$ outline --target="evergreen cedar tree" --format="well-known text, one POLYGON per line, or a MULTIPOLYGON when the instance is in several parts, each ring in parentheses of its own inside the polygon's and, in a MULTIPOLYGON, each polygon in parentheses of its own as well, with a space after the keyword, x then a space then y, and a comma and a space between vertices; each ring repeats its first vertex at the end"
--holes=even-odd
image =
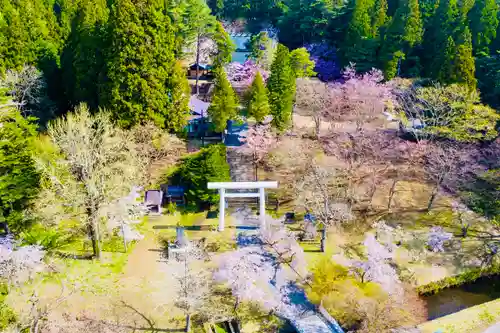
POLYGON ((0 177, 0 222, 6 222, 12 231, 17 232, 25 228, 27 223, 24 215, 24 211, 28 206, 31 199, 35 198, 38 192, 40 178, 36 170, 34 162, 32 158, 35 152, 34 145, 34 141, 37 135, 36 126, 31 119, 26 119, 15 109, 1 108, 0 117, 0 163, 2 170, 0 177))
POLYGON ((215 82, 214 91, 211 103, 207 111, 215 127, 215 131, 222 132, 226 127, 228 120, 233 119, 237 116, 238 104, 236 95, 231 85, 223 68, 218 67, 214 69, 215 82))
POLYGON ((105 53, 107 42, 106 30, 109 17, 109 9, 105 0, 82 1, 72 21, 72 28, 67 41, 62 50, 60 59, 61 67, 62 84, 68 105, 72 108, 84 101, 93 110, 97 110, 103 102, 100 95, 101 90, 105 77, 105 68, 106 64, 105 53))
MULTIPOLYGON (((188 108, 177 109, 174 105, 184 105, 179 92, 170 97, 167 90, 158 83, 175 80, 173 56, 181 57, 183 44, 197 31, 196 24, 200 22, 222 32, 211 15, 209 11, 189 10, 206 4, 199 0, 166 1, 152 0, 116 0, 113 5, 104 0, 59 1, 25 0, 12 1, 0 0, 0 72, 10 69, 19 69, 26 64, 36 65, 44 73, 50 97, 56 104, 60 115, 83 101, 94 110, 103 107, 115 112, 116 119, 126 127, 144 119, 151 119, 169 130, 180 128, 188 108), (130 27, 131 38, 127 41, 122 30, 130 27), (116 46, 123 46, 123 58, 114 52, 116 46), (162 41, 162 48, 157 47, 153 42, 162 41), (140 76, 137 66, 141 63, 140 76), (125 56, 131 61, 125 63, 125 56), (128 77, 120 77, 125 72, 128 77)), ((498 61, 497 52, 500 48, 498 5, 495 0, 468 1, 459 6, 457 0, 432 1, 412 0, 405 1, 365 0, 340 1, 316 0, 313 6, 304 6, 300 0, 288 0, 284 2, 239 0, 209 0, 208 4, 218 19, 247 18, 249 31, 258 32, 256 23, 264 21, 273 23, 279 30, 279 40, 294 49, 306 44, 325 42, 337 57, 335 67, 342 68, 355 61, 358 72, 367 71, 373 67, 383 69, 387 80, 398 74, 405 77, 428 77, 445 83, 462 81, 474 88, 474 71, 485 102, 497 104, 497 86, 492 84, 496 72, 487 70, 485 66, 495 68, 498 61), (469 55, 470 45, 464 36, 467 26, 470 30, 473 58, 469 55), (450 36, 457 50, 443 55, 444 48, 451 45, 450 36), (452 58, 457 58, 452 69, 442 68, 452 58)), ((333 66, 319 67, 315 68, 321 78, 333 78, 339 75, 325 75, 333 66)), ((229 52, 225 49, 215 61, 227 62, 229 52)), ((216 33, 213 38, 221 37, 219 46, 226 37, 216 33)))
POLYGON ((173 131, 179 131, 185 126, 188 113, 188 97, 186 86, 186 78, 180 66, 176 66, 175 53, 175 32, 169 17, 165 14, 164 1, 147 1, 143 6, 139 6, 130 0, 119 0, 113 7, 110 19, 110 34, 109 39, 111 43, 108 56, 107 73, 108 77, 106 103, 119 125, 128 128, 136 124, 152 120, 157 126, 173 131))
POLYGON ((215 56, 213 61, 214 67, 221 67, 226 65, 231 62, 232 58, 232 53, 235 51, 236 47, 229 35, 224 28, 221 22, 217 22, 216 25, 215 30, 212 37, 215 43, 217 48, 215 56))
POLYGON ((248 103, 248 114, 256 119, 257 122, 262 122, 266 116, 270 115, 270 110, 269 101, 267 96, 268 92, 260 72, 257 71, 255 77, 249 90, 248 103))
POLYGON ((269 93, 269 103, 271 107, 271 114, 273 117, 273 125, 280 130, 284 130, 290 122, 292 111, 296 87, 295 86, 295 77, 290 64, 290 53, 287 47, 279 43, 278 45, 275 58, 271 66, 271 73, 269 77, 267 86, 269 93))

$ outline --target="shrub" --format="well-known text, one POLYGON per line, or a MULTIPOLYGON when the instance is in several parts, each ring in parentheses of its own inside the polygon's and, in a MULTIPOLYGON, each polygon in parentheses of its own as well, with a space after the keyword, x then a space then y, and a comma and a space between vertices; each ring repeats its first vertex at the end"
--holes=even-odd
POLYGON ((35 225, 26 231, 21 233, 21 237, 24 245, 38 245, 42 246, 46 250, 52 250, 57 249, 68 243, 69 240, 68 237, 64 237, 59 231, 41 226, 42 225, 35 225))
POLYGON ((324 256, 312 269, 312 279, 307 290, 307 295, 315 304, 321 304, 344 328, 354 329, 358 332, 368 333, 377 332, 388 332, 392 328, 410 323, 414 320, 407 305, 403 306, 397 295, 390 295, 385 292, 380 284, 371 281, 361 282, 353 276, 352 272, 346 267, 339 265, 324 256))
POLYGON ((0 181, 0 222, 7 222, 10 229, 14 232, 19 232, 28 226, 28 221, 25 217, 25 210, 36 196, 38 192, 40 179, 32 157, 34 154, 34 140, 37 134, 35 126, 31 118, 25 119, 17 109, 2 109, 0 116, 0 123, 2 126, 0 132, 0 162, 1 170, 0 181))
POLYGON ((13 310, 7 305, 3 302, 8 294, 8 288, 7 284, 3 283, 0 283, 0 331, 4 331, 8 326, 16 322, 17 321, 17 317, 13 310))
POLYGON ((452 287, 456 287, 468 283, 472 283, 482 277, 492 276, 500 274, 500 266, 494 265, 487 269, 481 268, 470 269, 465 272, 461 274, 449 277, 436 281, 430 283, 419 287, 417 289, 418 294, 423 295, 431 295, 437 293, 442 290, 448 288, 452 287))
POLYGON ((176 214, 175 213, 177 209, 177 207, 175 203, 171 202, 170 201, 166 207, 166 213, 170 215, 176 214))
POLYGON ((3 303, 0 303, 0 331, 4 330, 9 326, 17 321, 17 317, 15 313, 10 307, 3 303))
POLYGON ((171 175, 171 184, 183 186, 186 190, 185 195, 189 204, 194 204, 198 206, 204 203, 215 204, 219 201, 219 195, 213 190, 207 189, 207 182, 230 181, 230 171, 229 166, 226 160, 226 147, 221 144, 205 147, 199 152, 183 159, 182 163, 176 171, 171 175))

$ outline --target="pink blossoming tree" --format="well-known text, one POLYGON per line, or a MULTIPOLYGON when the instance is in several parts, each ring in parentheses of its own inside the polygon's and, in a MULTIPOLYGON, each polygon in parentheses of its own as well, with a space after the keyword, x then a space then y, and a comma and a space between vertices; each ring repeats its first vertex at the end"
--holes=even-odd
POLYGON ((272 131, 270 125, 257 125, 250 126, 246 133, 245 137, 240 140, 245 143, 242 147, 242 152, 248 155, 252 156, 255 169, 255 180, 258 181, 258 165, 262 162, 269 152, 270 150, 274 148, 277 142, 277 137, 272 131))
POLYGON ((218 266, 214 274, 214 281, 228 285, 236 299, 235 309, 243 302, 252 302, 258 304, 268 311, 275 311, 285 316, 289 315, 296 309, 290 304, 289 295, 289 286, 298 280, 303 280, 307 273, 307 266, 302 249, 296 241, 294 236, 280 222, 269 218, 267 228, 263 229, 256 235, 239 235, 239 241, 240 247, 234 251, 223 253, 216 258, 218 266))
POLYGON ((250 60, 246 60, 243 64, 237 62, 233 62, 226 66, 226 70, 227 74, 229 80, 233 86, 238 87, 248 88, 252 83, 254 79, 257 72, 261 72, 260 73, 264 81, 268 81, 267 80, 269 76, 269 72, 262 69, 254 62, 250 60))

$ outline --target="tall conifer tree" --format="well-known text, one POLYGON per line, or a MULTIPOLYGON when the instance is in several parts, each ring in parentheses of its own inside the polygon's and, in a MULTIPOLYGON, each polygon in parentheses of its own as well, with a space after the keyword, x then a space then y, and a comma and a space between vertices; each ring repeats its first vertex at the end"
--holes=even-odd
POLYGON ((472 41, 472 37, 470 31, 467 26, 459 37, 459 43, 457 47, 454 65, 455 78, 456 82, 465 83, 470 89, 475 90, 477 83, 475 76, 475 60, 473 56, 472 41))
POLYGON ((107 92, 107 105, 120 125, 124 127, 129 127, 135 124, 151 120, 157 125, 172 131, 181 130, 180 126, 187 114, 187 105, 186 98, 169 90, 183 85, 172 82, 187 79, 179 76, 174 79, 175 73, 175 42, 174 31, 169 18, 165 15, 164 0, 140 0, 139 2, 130 0, 117 0, 114 5, 110 19, 110 43, 107 65, 107 77, 109 82, 107 92))
POLYGON ((449 43, 448 37, 455 38, 457 31, 457 29, 462 21, 462 16, 457 4, 457 0, 441 0, 437 8, 430 25, 426 30, 424 37, 424 48, 422 53, 422 57, 426 65, 424 75, 429 77, 436 78, 441 74, 443 65, 446 66, 442 61, 446 57, 443 57, 443 45, 448 45, 449 43))
POLYGON ((404 34, 403 39, 408 45, 411 48, 418 44, 422 43, 423 31, 423 23, 421 17, 420 9, 418 0, 410 0, 406 3, 405 1, 405 17, 404 34))
POLYGON ((257 122, 262 122, 266 116, 270 114, 270 108, 267 94, 267 90, 261 75, 258 71, 255 77, 250 88, 248 99, 248 111, 249 115, 254 117, 257 122))
POLYGON ((229 63, 232 58, 232 54, 236 48, 235 44, 234 44, 229 35, 225 30, 221 22, 216 22, 215 30, 212 36, 217 48, 214 58, 213 62, 214 66, 223 66, 229 63))
POLYGON ((92 109, 96 111, 99 106, 99 101, 100 85, 103 81, 105 76, 105 60, 103 52, 106 46, 106 26, 109 14, 106 0, 85 0, 79 2, 79 6, 72 21, 72 28, 67 43, 64 48, 61 57, 61 66, 63 77, 63 87, 65 91, 66 102, 72 107, 84 102, 92 109))
POLYGON ((376 0, 373 8, 372 21, 372 35, 375 37, 379 36, 380 32, 380 30, 383 26, 387 24, 389 18, 387 14, 388 9, 388 5, 387 0, 376 0))
POLYGON ((374 0, 355 0, 352 14, 344 41, 344 63, 346 64, 352 62, 356 63, 356 68, 361 71, 367 71, 375 65, 376 56, 376 52, 378 44, 375 38, 374 29, 372 26, 375 4, 374 0))
POLYGON ((268 81, 269 101, 271 108, 271 113, 273 116, 273 123, 275 127, 281 130, 285 129, 288 125, 290 121, 293 107, 293 101, 295 94, 295 77, 290 64, 290 54, 288 48, 279 43, 275 58, 271 66, 271 73, 268 81))
POLYGON ((489 53, 489 46, 494 39, 496 38, 499 21, 498 16, 498 5, 495 0, 477 0, 469 14, 470 25, 472 36, 472 40, 475 54, 482 53, 489 53))
POLYGON ((215 78, 215 84, 214 91, 211 103, 208 109, 208 113, 217 131, 221 132, 226 128, 228 120, 234 119, 237 115, 237 98, 231 85, 223 68, 218 67, 214 70, 215 78))
POLYGON ((454 64, 455 62, 456 49, 456 45, 452 37, 450 35, 447 40, 445 49, 443 55, 436 59, 437 66, 440 66, 437 75, 437 79, 442 82, 449 83, 455 82, 456 80, 454 64))

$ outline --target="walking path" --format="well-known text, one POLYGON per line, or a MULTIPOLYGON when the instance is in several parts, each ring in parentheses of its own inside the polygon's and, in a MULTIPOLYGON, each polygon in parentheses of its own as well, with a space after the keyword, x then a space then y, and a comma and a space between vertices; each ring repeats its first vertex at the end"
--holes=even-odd
POLYGON ((239 126, 235 125, 234 124, 228 127, 228 133, 225 139, 225 144, 227 148, 226 158, 230 168, 231 179, 233 182, 254 181, 255 179, 255 174, 252 157, 245 154, 241 151, 241 147, 244 143, 241 139, 245 137, 248 126, 246 123, 239 126))
MULTIPOLYGON (((278 299, 280 299, 280 305, 277 311, 278 315, 288 320, 295 328, 300 333, 344 333, 338 324, 333 318, 323 316, 311 302, 307 298, 303 289, 296 284, 297 274, 287 267, 279 263, 273 253, 267 252, 264 261, 270 261, 271 266, 279 268, 283 273, 276 273, 286 280, 280 282, 280 286, 276 285, 276 281, 269 280, 269 291, 277 294, 278 299)), ((238 234, 238 247, 255 246, 261 246, 262 244, 257 238, 259 231, 256 229, 243 231, 238 234)), ((249 209, 241 209, 236 211, 233 217, 236 224, 249 225, 258 220, 249 209)))
MULTIPOLYGON (((176 298, 176 282, 170 268, 162 254, 163 250, 157 238, 157 234, 149 229, 145 234, 143 239, 138 242, 130 254, 126 265, 124 269, 123 276, 120 280, 120 289, 121 301, 154 320, 158 328, 163 328, 168 327, 168 331, 177 332, 184 327, 182 322, 178 327, 171 327, 176 324, 170 320, 176 317, 183 317, 183 312, 174 307, 174 302, 176 298)), ((148 223, 151 228, 158 224, 164 224, 160 217, 151 217, 148 223)))
POLYGON ((482 333, 499 333, 500 331, 500 322, 497 323, 491 326, 482 333))
MULTIPOLYGON (((280 288, 278 292, 282 297, 283 302, 279 312, 279 315, 289 320, 299 333, 343 333, 343 331, 333 318, 331 323, 317 311, 315 306, 308 300, 303 289, 299 288, 295 283, 295 275, 291 276, 286 286, 280 288)), ((239 148, 243 144, 240 137, 244 137, 247 125, 245 124, 239 127, 233 125, 229 128, 225 143, 227 147, 227 160, 230 167, 231 178, 233 182, 250 181, 254 181, 255 177, 253 163, 251 156, 243 154, 239 148)), ((248 226, 259 226, 259 219, 247 208, 236 209, 233 215, 235 225, 248 226)), ((257 235, 258 231, 257 227, 239 233, 237 238, 247 240, 257 235)), ((242 243, 238 242, 239 247, 251 245, 248 243, 242 243)), ((271 290, 276 289, 269 280, 271 290)), ((277 260, 273 256, 269 256, 270 260, 277 260)), ((272 264, 280 266, 277 262, 272 264)), ((295 273, 289 272, 292 275, 295 273)))

